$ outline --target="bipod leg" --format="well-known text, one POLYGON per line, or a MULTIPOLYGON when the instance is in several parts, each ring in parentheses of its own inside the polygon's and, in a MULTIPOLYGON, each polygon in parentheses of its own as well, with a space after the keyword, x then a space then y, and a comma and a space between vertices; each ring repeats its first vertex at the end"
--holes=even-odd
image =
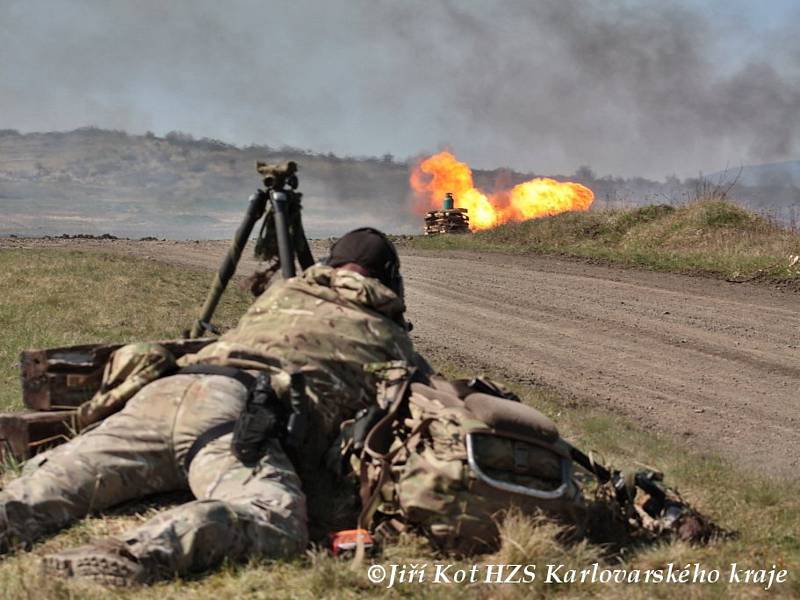
POLYGON ((218 271, 215 276, 201 312, 201 316, 194 324, 190 334, 190 338, 198 338, 205 334, 211 323, 211 319, 225 289, 235 272, 242 253, 248 241, 254 227, 265 211, 267 197, 264 191, 260 190, 251 196, 248 209, 242 222, 236 232, 231 245, 218 271))

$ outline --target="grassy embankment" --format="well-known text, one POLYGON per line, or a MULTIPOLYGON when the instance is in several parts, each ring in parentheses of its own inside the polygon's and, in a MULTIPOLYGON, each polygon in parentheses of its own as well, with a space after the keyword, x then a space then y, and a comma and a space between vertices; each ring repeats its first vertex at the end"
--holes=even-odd
POLYGON ((421 248, 493 251, 520 254, 529 253, 572 256, 662 271, 710 275, 738 280, 754 278, 763 280, 800 282, 800 263, 791 264, 793 256, 800 255, 800 234, 780 227, 761 217, 726 201, 696 201, 677 208, 665 205, 646 206, 634 209, 566 213, 551 217, 505 225, 468 236, 439 236, 414 238, 413 245, 421 248))
MULTIPOLYGON (((631 550, 622 557, 604 557, 602 548, 586 543, 566 548, 557 542, 553 526, 522 519, 506 527, 506 541, 498 554, 461 562, 536 564, 539 577, 531 585, 407 585, 388 591, 367 581, 365 567, 352 572, 348 565, 317 551, 294 561, 270 564, 228 565, 203 578, 165 583, 141 591, 114 593, 114 597, 165 600, 169 598, 299 598, 375 596, 451 598, 560 597, 671 597, 677 593, 694 598, 752 597, 759 594, 759 585, 726 584, 731 562, 747 568, 789 568, 791 580, 777 589, 780 596, 800 596, 800 540, 800 484, 773 482, 740 472, 717 457, 688 454, 678 442, 638 430, 623 419, 566 403, 556 393, 520 386, 523 399, 555 418, 563 435, 580 446, 600 452, 607 460, 623 466, 638 460, 660 468, 691 502, 727 528, 738 530, 740 537, 699 548, 676 543, 631 550), (546 585, 541 581, 548 562, 581 569, 595 561, 628 569, 660 568, 673 561, 677 569, 698 561, 705 569, 721 568, 723 582, 713 585, 546 585)), ((16 356, 22 348, 110 340, 156 339, 173 336, 190 323, 205 292, 210 275, 125 257, 61 251, 0 251, 0 272, 4 284, 0 302, 0 348, 1 406, 19 407, 16 356)), ((37 557, 47 552, 85 542, 95 537, 117 533, 152 515, 159 507, 154 501, 128 506, 105 516, 95 516, 36 546, 32 552, 0 559, 0 587, 2 598, 107 598, 110 592, 87 584, 46 580, 39 575, 37 557)), ((451 562, 430 552, 421 540, 410 537, 386 549, 378 560, 386 565, 451 562)), ((248 303, 243 295, 235 292, 227 296, 218 323, 231 324, 248 303)), ((438 365, 454 376, 451 365, 438 365)))

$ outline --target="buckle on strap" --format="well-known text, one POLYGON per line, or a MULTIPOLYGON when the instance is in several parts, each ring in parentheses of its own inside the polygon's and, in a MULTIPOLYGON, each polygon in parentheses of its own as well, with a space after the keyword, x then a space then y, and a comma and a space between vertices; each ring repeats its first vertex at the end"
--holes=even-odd
POLYGON ((515 441, 513 444, 513 450, 514 470, 516 474, 526 473, 529 469, 529 465, 530 453, 527 447, 522 444, 515 441))

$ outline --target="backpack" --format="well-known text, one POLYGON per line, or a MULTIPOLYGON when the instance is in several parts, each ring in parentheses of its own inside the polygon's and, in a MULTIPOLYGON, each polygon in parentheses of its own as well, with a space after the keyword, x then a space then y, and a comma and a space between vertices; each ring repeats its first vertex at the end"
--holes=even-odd
POLYGON ((359 479, 362 508, 358 526, 382 534, 411 529, 427 537, 437 549, 461 555, 494 550, 499 544, 499 526, 505 513, 513 507, 528 515, 540 511, 573 524, 580 524, 585 517, 586 507, 581 491, 573 479, 573 465, 569 452, 552 421, 536 410, 511 399, 503 387, 487 380, 449 382, 434 377, 428 384, 412 381, 413 374, 396 364, 384 369, 385 384, 379 391, 378 404, 384 408, 385 414, 369 431, 363 443, 351 456, 351 464, 359 479))

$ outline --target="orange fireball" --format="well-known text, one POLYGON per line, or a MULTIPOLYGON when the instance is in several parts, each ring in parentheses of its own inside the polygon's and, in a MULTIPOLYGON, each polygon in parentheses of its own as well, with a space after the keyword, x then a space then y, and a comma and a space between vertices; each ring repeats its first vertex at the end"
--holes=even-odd
POLYGON ((439 208, 446 193, 453 192, 458 207, 468 209, 471 230, 487 229, 511 221, 521 221, 571 211, 587 211, 594 199, 594 194, 590 189, 578 183, 560 182, 546 178, 535 178, 517 185, 510 189, 486 194, 475 188, 470 167, 456 159, 452 153, 445 151, 426 158, 416 165, 410 176, 410 184, 417 199, 416 210, 422 213, 439 208))

